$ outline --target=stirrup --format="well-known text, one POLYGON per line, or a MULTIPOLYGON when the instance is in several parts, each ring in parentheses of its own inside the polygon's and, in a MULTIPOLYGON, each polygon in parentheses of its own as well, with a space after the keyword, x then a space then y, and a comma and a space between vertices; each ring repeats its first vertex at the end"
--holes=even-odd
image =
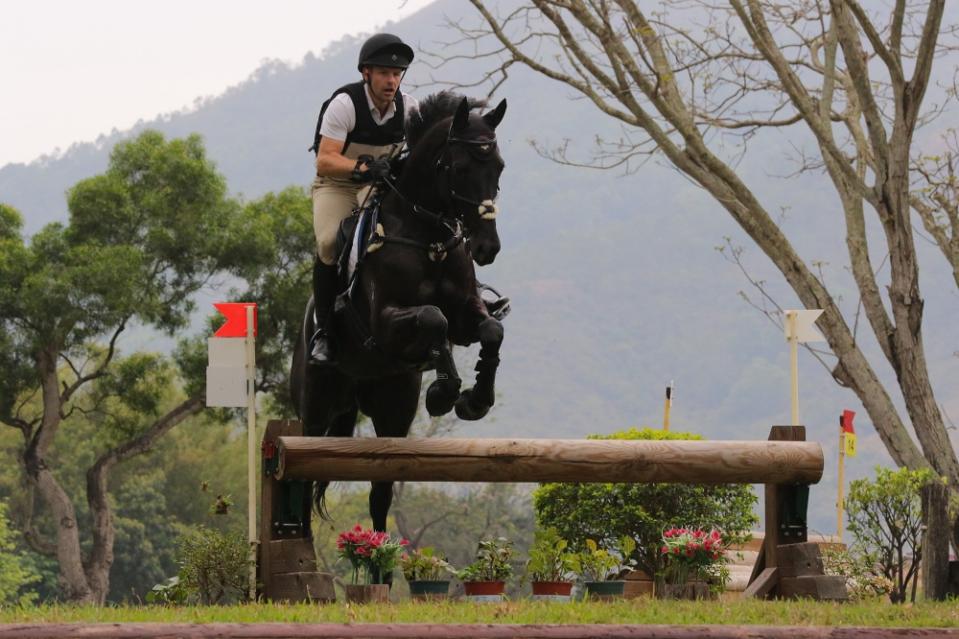
POLYGON ((309 356, 308 361, 310 365, 321 367, 331 366, 335 364, 328 335, 324 328, 320 328, 315 331, 308 344, 309 356))
POLYGON ((477 288, 481 299, 484 303, 489 314, 497 320, 502 320, 510 313, 511 309, 510 301, 509 297, 502 295, 498 290, 487 284, 477 281, 477 288), (490 295, 483 295, 488 292, 490 295))

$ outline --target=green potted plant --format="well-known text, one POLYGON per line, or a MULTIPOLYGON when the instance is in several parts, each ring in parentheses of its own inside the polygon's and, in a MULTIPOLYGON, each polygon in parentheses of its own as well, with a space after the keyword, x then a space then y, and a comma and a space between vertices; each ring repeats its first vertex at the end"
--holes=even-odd
POLYGON ((497 601, 501 600, 505 591, 505 581, 512 575, 512 566, 510 562, 513 551, 512 542, 502 537, 493 539, 481 540, 478 545, 475 561, 458 572, 457 576, 463 581, 466 595, 474 601, 497 601))
POLYGON ((664 560, 662 598, 683 599, 707 599, 723 590, 729 578, 725 551, 728 545, 720 531, 714 528, 708 531, 698 528, 674 527, 663 531, 661 551, 664 560))
POLYGON ((625 589, 625 581, 618 578, 625 572, 631 569, 634 562, 630 557, 636 547, 636 541, 627 535, 619 538, 612 549, 601 548, 596 541, 589 539, 585 540, 586 549, 574 555, 573 562, 574 569, 583 579, 587 596, 596 599, 608 599, 622 597, 625 589))
POLYGON ((568 550, 568 542, 560 536, 555 526, 537 530, 534 534, 534 542, 529 551, 529 558, 526 564, 526 577, 530 580, 534 599, 568 600, 571 592, 573 571, 573 553, 568 550))
POLYGON ((444 559, 435 554, 435 549, 431 547, 425 547, 405 552, 400 558, 400 567, 409 586, 411 596, 416 599, 447 597, 450 582, 449 577, 456 573, 451 565, 444 559))
POLYGON ((389 587, 385 582, 386 576, 392 573, 396 566, 401 552, 409 542, 404 539, 395 540, 386 532, 364 529, 358 523, 351 530, 340 533, 337 538, 337 549, 339 557, 348 560, 352 567, 352 583, 345 586, 346 600, 358 603, 387 602, 389 598, 389 587))

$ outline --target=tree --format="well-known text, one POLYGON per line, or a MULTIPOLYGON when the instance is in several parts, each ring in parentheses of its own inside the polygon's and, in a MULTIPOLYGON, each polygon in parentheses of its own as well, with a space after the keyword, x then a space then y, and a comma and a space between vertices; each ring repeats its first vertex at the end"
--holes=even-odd
POLYGON ((857 555, 864 556, 874 572, 888 579, 894 585, 888 596, 893 603, 915 602, 919 568, 922 560, 923 524, 920 492, 923 487, 936 480, 929 469, 914 471, 904 468, 894 471, 877 467, 875 482, 864 479, 852 481, 846 507, 849 518, 849 530, 856 540, 851 550, 857 555))
POLYGON ((0 422, 20 432, 24 444, 20 458, 31 504, 35 496, 53 528, 48 536, 30 518, 24 524, 26 539, 34 550, 57 558, 63 597, 72 601, 102 603, 108 591, 115 536, 108 486, 110 471, 119 463, 146 452, 167 430, 203 409, 203 393, 194 392, 169 407, 153 389, 172 374, 169 362, 151 354, 119 358, 118 339, 134 321, 171 333, 185 327, 193 307, 192 295, 218 273, 235 267, 239 258, 231 245, 230 228, 238 207, 227 199, 225 183, 207 158, 198 135, 168 142, 157 132, 146 132, 136 139, 114 147, 106 173, 77 183, 68 193, 69 224, 50 224, 26 242, 21 236, 22 220, 14 209, 0 204, 0 383, 0 422), (97 414, 104 446, 86 469, 86 497, 91 518, 89 551, 84 552, 76 506, 59 478, 51 448, 64 423, 80 413, 97 414))
MULTIPOLYGON (((930 0, 926 6, 904 0, 867 10, 856 0, 807 0, 787 3, 770 0, 729 0, 728 4, 697 0, 666 0, 651 10, 635 0, 526 0, 500 18, 485 0, 470 0, 483 18, 479 28, 457 25, 477 56, 502 61, 483 78, 498 87, 511 66, 518 63, 573 89, 594 104, 598 112, 623 124, 622 139, 599 141, 600 158, 592 166, 629 168, 656 153, 710 194, 769 258, 805 307, 825 310, 818 322, 831 351, 830 373, 837 383, 856 392, 895 464, 913 469, 929 467, 948 480, 954 492, 959 484, 959 461, 946 429, 928 369, 923 340, 923 307, 913 214, 916 210, 954 269, 958 262, 959 228, 955 223, 955 181, 950 164, 915 148, 916 129, 934 119, 943 106, 924 102, 935 61, 945 55, 954 63, 954 43, 943 41, 957 30, 943 27, 944 0, 930 0), (828 286, 813 262, 802 257, 775 217, 735 169, 739 155, 753 152, 767 130, 799 126, 815 150, 801 152, 798 171, 820 173, 837 195, 851 272, 860 298, 854 306, 842 308, 841 291, 828 286), (882 355, 870 357, 856 332, 863 312, 882 355), (924 192, 915 190, 924 175, 912 169, 932 156, 924 192), (895 374, 896 387, 883 382, 884 365, 895 374), (906 413, 897 409, 893 391, 900 394, 906 413)), ((549 155, 572 164, 564 146, 549 155)), ((953 535, 959 543, 959 521, 953 535)))

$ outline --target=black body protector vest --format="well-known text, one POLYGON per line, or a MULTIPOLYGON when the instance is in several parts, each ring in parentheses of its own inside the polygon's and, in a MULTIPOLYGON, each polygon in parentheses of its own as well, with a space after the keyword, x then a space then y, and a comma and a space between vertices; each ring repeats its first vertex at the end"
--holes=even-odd
POLYGON ((357 159, 360 155, 367 154, 377 158, 390 153, 405 141, 405 121, 404 102, 401 90, 394 95, 395 114, 391 119, 381 125, 375 123, 369 108, 364 82, 360 81, 340 87, 323 103, 316 126, 313 145, 309 150, 317 154, 321 138, 320 132, 323 118, 331 101, 341 93, 347 93, 352 100, 356 116, 355 128, 347 134, 342 154, 351 159, 357 159))

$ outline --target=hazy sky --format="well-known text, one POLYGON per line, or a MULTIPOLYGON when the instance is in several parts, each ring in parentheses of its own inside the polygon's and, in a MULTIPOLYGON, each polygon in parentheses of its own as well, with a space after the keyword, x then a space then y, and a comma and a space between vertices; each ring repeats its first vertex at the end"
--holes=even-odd
POLYGON ((29 161, 58 147, 65 150, 72 142, 93 140, 101 133, 127 128, 141 118, 146 119, 191 105, 197 97, 214 95, 246 78, 265 58, 298 61, 310 50, 317 52, 344 34, 367 33, 387 22, 398 20, 429 4, 430 0, 171 0, 159 2, 137 0, 0 0, 0 164, 29 161))

